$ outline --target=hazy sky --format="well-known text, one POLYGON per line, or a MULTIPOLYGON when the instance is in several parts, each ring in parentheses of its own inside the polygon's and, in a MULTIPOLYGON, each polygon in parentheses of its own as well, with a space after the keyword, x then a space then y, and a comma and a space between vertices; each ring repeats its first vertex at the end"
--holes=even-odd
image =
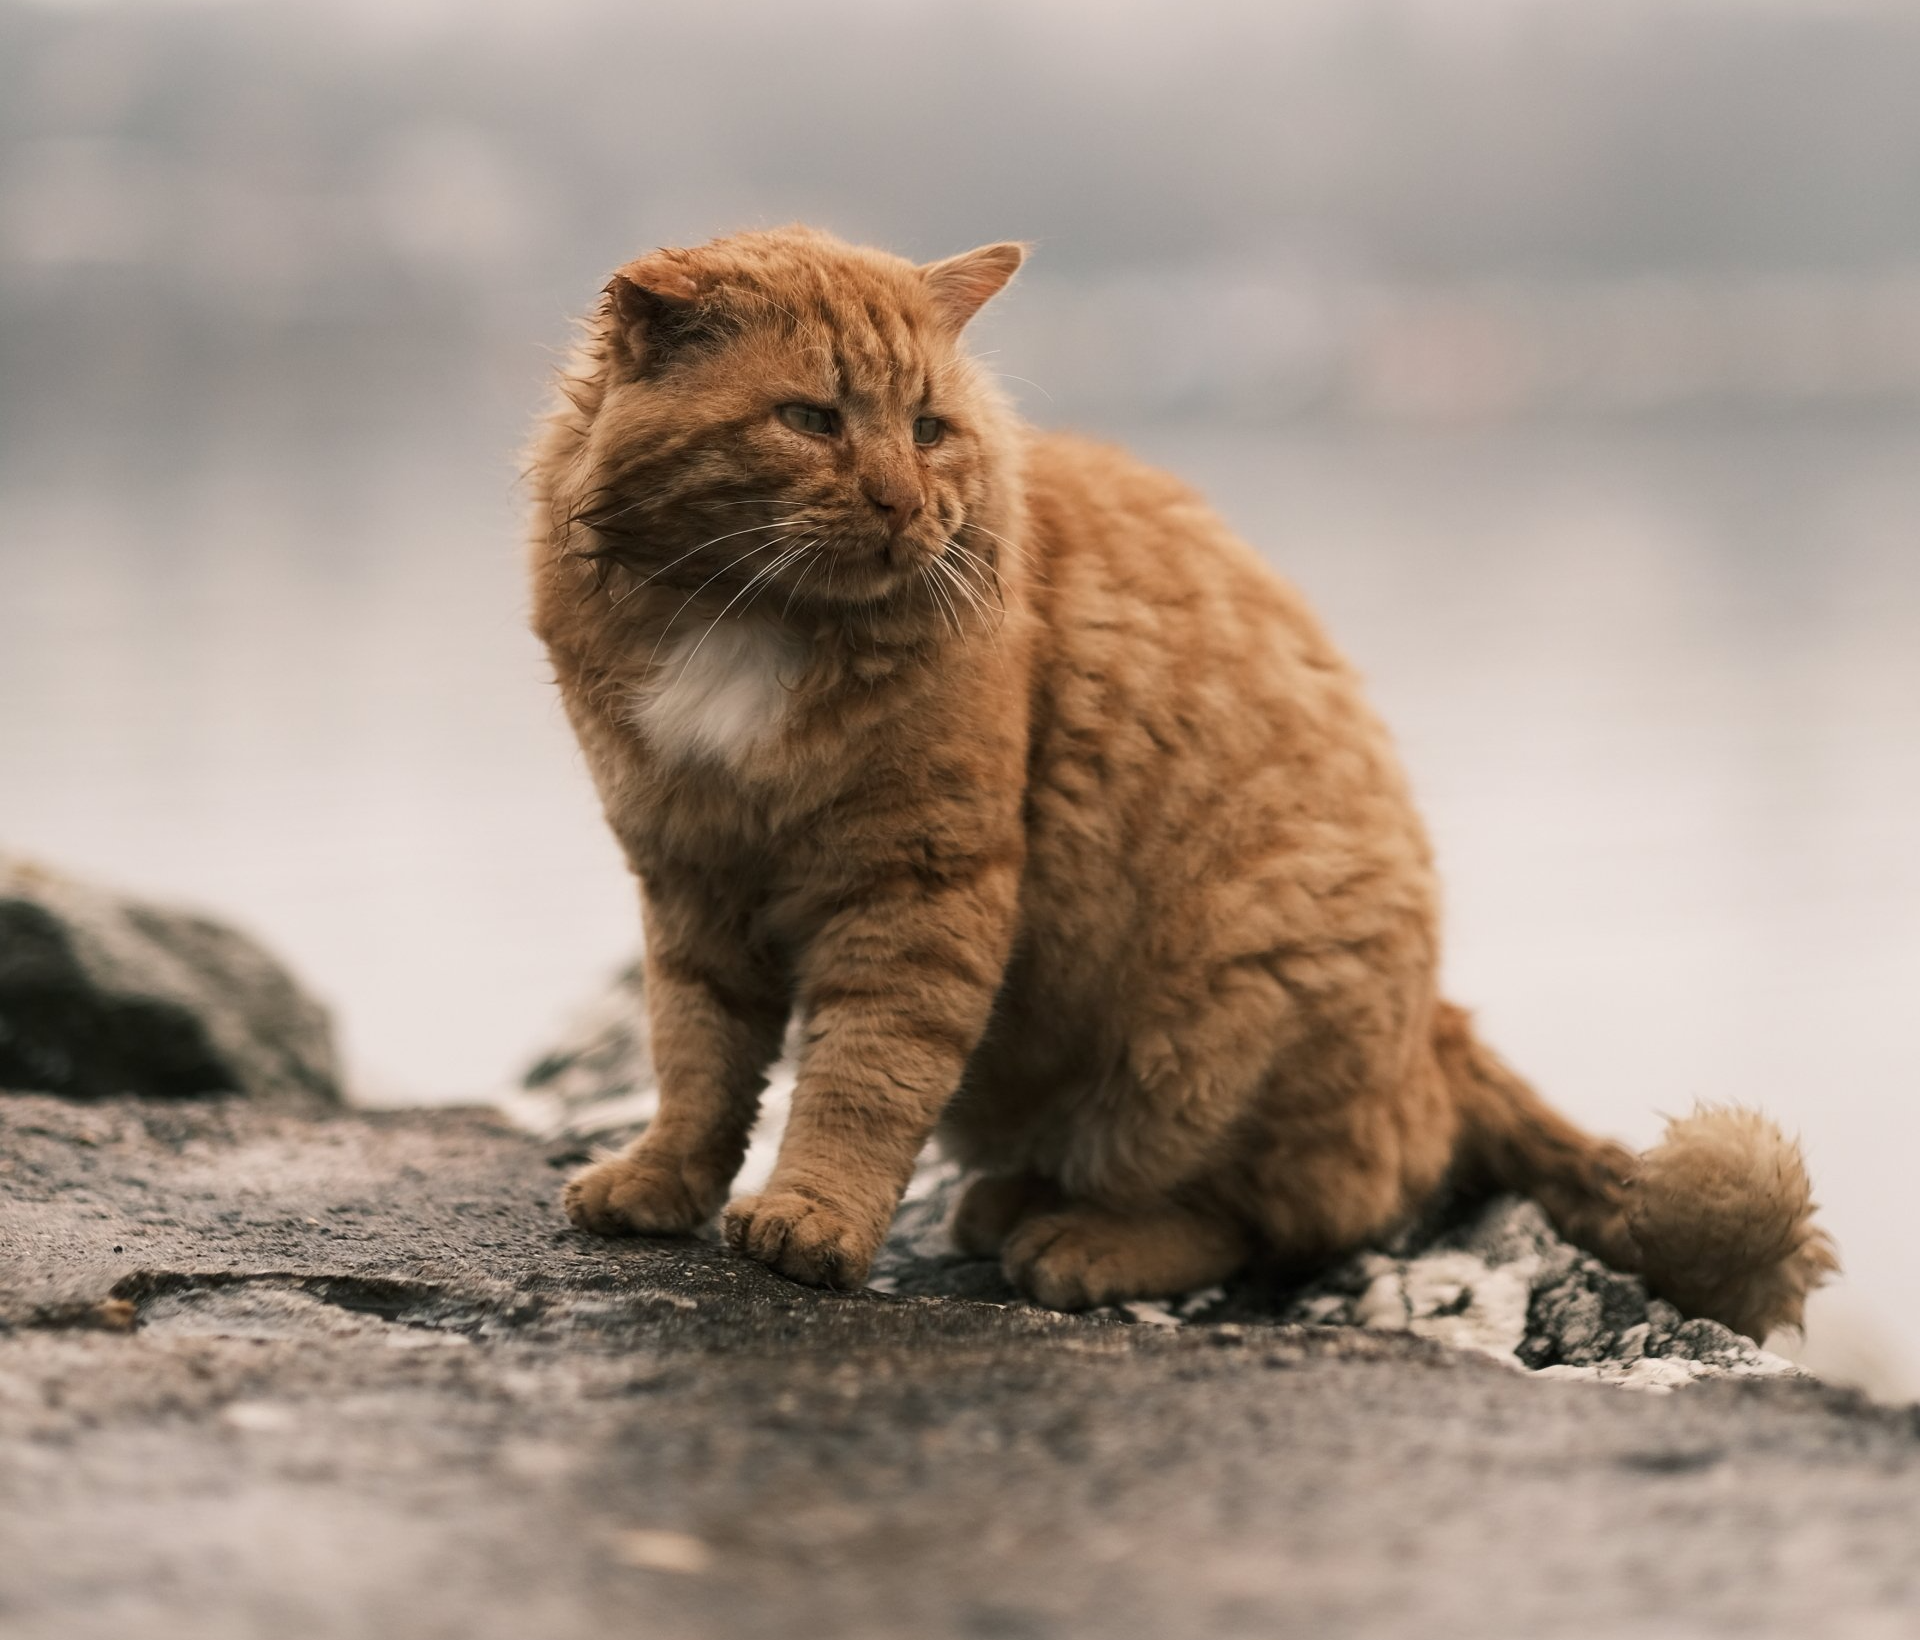
POLYGON ((1058 404, 1144 415, 1205 405, 1243 415, 1321 407, 1457 412, 1574 403, 1616 410, 1743 397, 1920 398, 1920 6, 1820 0, 1329 0, 1191 5, 1035 0, 929 5, 843 0, 807 4, 395 3, 0 3, 0 440, 35 461, 72 428, 124 421, 132 438, 223 400, 357 422, 443 382, 508 408, 525 402, 531 347, 556 343, 612 265, 644 247, 800 217, 925 258, 1008 236, 1037 247, 1004 340, 1058 404))

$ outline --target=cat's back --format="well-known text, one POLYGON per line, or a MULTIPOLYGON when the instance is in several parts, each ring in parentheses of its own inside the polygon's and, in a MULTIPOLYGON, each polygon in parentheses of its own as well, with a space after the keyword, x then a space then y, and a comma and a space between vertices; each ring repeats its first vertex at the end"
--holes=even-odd
POLYGON ((1084 873, 1091 849, 1130 878, 1148 861, 1188 880, 1201 856, 1209 859, 1200 874, 1224 882, 1265 870, 1275 857, 1336 840, 1343 856, 1390 858, 1423 872, 1425 844, 1389 735, 1367 703, 1359 678, 1327 636, 1302 594, 1261 559, 1190 486, 1117 448, 1068 435, 1034 434, 1028 453, 1030 589, 1042 632, 1035 653, 1029 804, 1032 840, 1054 869, 1084 873))
POLYGON ((1128 584, 1147 591, 1149 582, 1160 582, 1162 591, 1210 579, 1233 579, 1251 574, 1259 578, 1264 567, 1192 486, 1118 445, 1069 432, 1035 430, 1028 435, 1025 477, 1030 526, 1040 534, 1048 567, 1073 566, 1097 559, 1128 584), (1174 539, 1201 540, 1204 553, 1169 557, 1163 549, 1174 539))
POLYGON ((1301 593, 1248 546, 1192 486, 1117 446, 1066 433, 1043 432, 1030 436, 1026 467, 1032 598, 1050 634, 1053 660, 1082 672, 1133 674, 1140 687, 1208 677, 1262 701, 1318 696, 1332 686, 1357 693, 1357 685, 1301 593))

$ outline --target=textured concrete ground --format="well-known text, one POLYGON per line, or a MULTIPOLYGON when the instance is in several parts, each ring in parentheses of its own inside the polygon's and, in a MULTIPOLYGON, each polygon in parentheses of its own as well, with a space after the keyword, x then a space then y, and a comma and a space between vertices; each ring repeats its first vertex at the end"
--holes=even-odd
POLYGON ((603 1245, 565 1229, 552 1205, 564 1157, 483 1115, 453 1112, 297 1117, 231 1101, 92 1104, 0 1097, 0 1631, 11 1640, 340 1636, 1134 1636, 1907 1635, 1920 1629, 1920 1419, 1796 1380, 1709 1381, 1664 1398, 1539 1379, 1405 1335, 1247 1324, 1171 1331, 958 1300, 803 1292, 705 1243, 603 1245))

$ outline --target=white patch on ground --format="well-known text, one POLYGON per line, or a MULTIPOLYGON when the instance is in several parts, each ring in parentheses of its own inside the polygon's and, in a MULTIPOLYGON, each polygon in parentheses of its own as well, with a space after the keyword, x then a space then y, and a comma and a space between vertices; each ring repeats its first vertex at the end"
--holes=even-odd
POLYGON ((1225 1287, 1217 1284, 1184 1295, 1176 1303, 1175 1307, 1179 1316, 1184 1319, 1198 1315, 1225 1298, 1225 1287))
POLYGON ((221 1420, 231 1427, 249 1433, 273 1434, 286 1432, 298 1427, 298 1415, 291 1406, 265 1401, 236 1401, 221 1409, 221 1420))
POLYGON ((1704 1378, 1735 1377, 1758 1378, 1803 1376, 1801 1370, 1793 1363, 1763 1351, 1755 1351, 1756 1359, 1729 1365, 1715 1365, 1682 1357, 1644 1357, 1630 1361, 1607 1360, 1589 1366, 1555 1365, 1539 1369, 1534 1376, 1549 1379, 1599 1383, 1655 1394, 1666 1394, 1704 1378))
POLYGON ((1525 1338, 1533 1279, 1539 1270, 1539 1259, 1526 1257, 1496 1268, 1467 1251, 1440 1251, 1402 1262, 1378 1256, 1368 1260, 1370 1283, 1354 1307, 1354 1320, 1369 1329, 1410 1332, 1457 1348, 1471 1350, 1511 1363, 1525 1338))
POLYGON ((623 1565, 650 1570, 698 1576, 712 1568, 714 1554, 703 1540, 681 1532, 655 1529, 631 1529, 614 1533, 609 1546, 613 1558, 623 1565))
POLYGON ((653 679, 633 695, 629 719, 659 753, 674 760, 713 759, 737 770, 758 746, 777 734, 804 659, 794 637, 758 620, 724 620, 685 635, 670 645, 653 679))
POLYGON ((771 1177, 791 1102, 795 1078, 795 1068, 791 1060, 783 1059, 771 1073, 744 1161, 733 1188, 735 1195, 756 1193, 762 1190, 771 1177))

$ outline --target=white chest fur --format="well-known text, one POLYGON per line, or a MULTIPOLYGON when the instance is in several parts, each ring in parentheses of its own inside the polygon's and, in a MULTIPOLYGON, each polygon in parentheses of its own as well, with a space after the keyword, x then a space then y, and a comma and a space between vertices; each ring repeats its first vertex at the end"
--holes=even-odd
POLYGON ((697 629, 669 644, 651 681, 634 692, 629 719, 658 753, 672 760, 716 760, 737 770, 755 750, 777 735, 804 660, 796 639, 763 621, 722 621, 708 629, 697 629))

